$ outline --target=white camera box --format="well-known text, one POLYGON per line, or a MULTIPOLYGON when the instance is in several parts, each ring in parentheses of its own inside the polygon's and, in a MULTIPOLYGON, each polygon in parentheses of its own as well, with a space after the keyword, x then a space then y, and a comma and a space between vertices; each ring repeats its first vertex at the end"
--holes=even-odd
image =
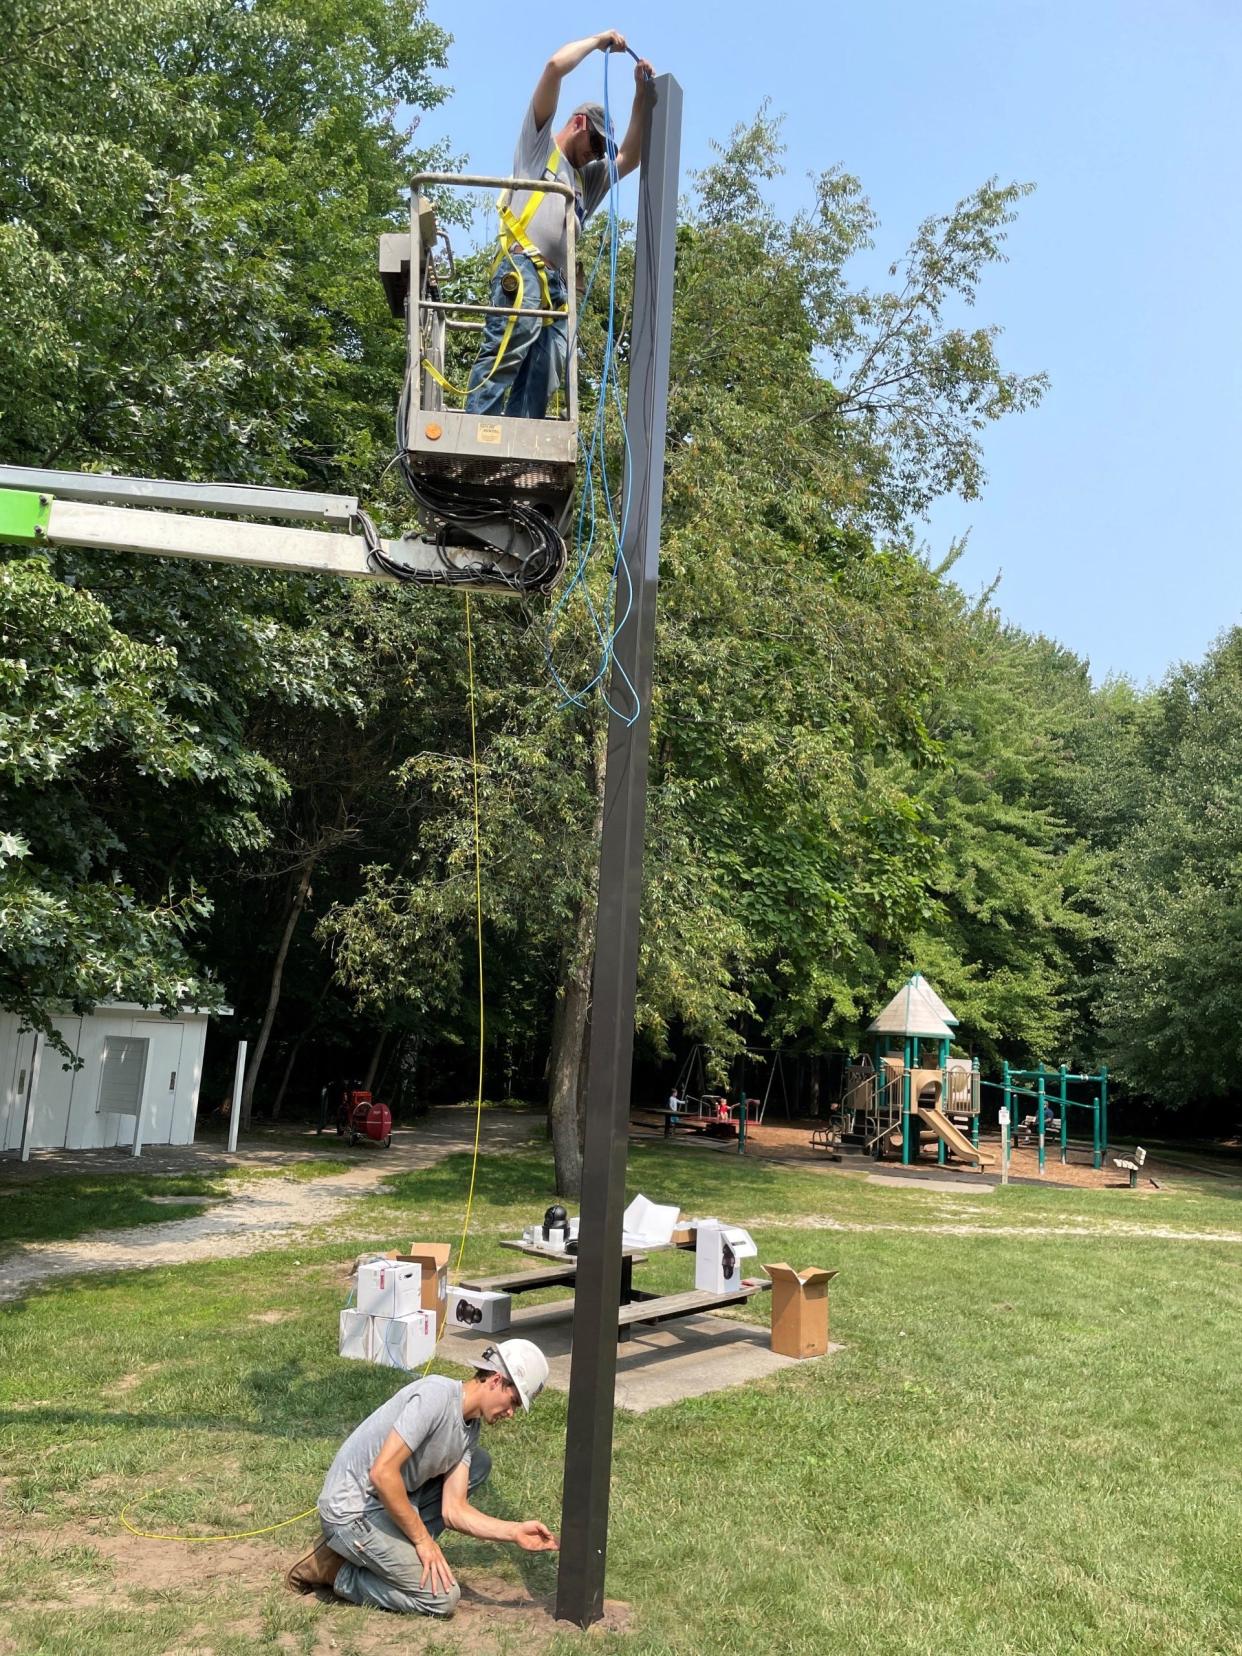
POLYGON ((373 1318, 371 1360, 383 1365, 405 1370, 412 1370, 426 1363, 434 1354, 436 1342, 434 1313, 421 1310, 402 1316, 373 1318))
POLYGON ((492 1334, 506 1331, 510 1327, 511 1295, 503 1292, 471 1290, 450 1286, 448 1292, 448 1305, 445 1329, 492 1334))
POLYGON ((357 1272, 356 1309, 371 1316, 388 1317, 402 1317, 421 1309, 421 1269, 420 1265, 377 1259, 360 1265, 357 1272))
POLYGON ((370 1360, 372 1356, 372 1317, 352 1309, 344 1309, 340 1311, 339 1326, 339 1356, 359 1360, 370 1360))
POLYGON ((732 1291, 740 1286, 742 1279, 742 1259, 757 1256, 757 1247, 749 1233, 742 1227, 724 1225, 714 1220, 698 1221, 696 1232, 696 1254, 695 1283, 696 1289, 720 1293, 732 1291))

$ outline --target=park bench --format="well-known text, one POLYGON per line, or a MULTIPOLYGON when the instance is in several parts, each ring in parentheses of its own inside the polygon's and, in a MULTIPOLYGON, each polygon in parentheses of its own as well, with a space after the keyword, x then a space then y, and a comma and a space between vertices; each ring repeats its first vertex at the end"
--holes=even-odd
POLYGON ((814 1128, 811 1137, 811 1148, 825 1150, 832 1159, 841 1160, 842 1130, 838 1127, 833 1127, 822 1123, 814 1128))
POLYGON ((1119 1169, 1127 1172, 1129 1176, 1129 1189, 1137 1188, 1138 1176, 1146 1161, 1147 1151, 1141 1146, 1136 1148, 1133 1158, 1118 1157, 1113 1159, 1113 1165, 1119 1169))

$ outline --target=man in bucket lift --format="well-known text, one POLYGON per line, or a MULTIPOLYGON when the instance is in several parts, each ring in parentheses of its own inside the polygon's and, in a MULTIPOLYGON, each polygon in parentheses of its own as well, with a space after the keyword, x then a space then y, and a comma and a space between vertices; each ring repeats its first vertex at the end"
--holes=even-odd
MULTIPOLYGON (((493 268, 489 303, 508 312, 487 317, 479 355, 471 371, 465 408, 471 413, 543 419, 554 383, 563 383, 567 345, 565 314, 554 320, 522 315, 526 310, 566 310, 568 277, 564 197, 542 191, 520 191, 500 197, 500 248, 493 268)), ((623 178, 640 165, 644 110, 654 70, 646 60, 636 61, 635 94, 629 125, 618 149, 600 103, 581 104, 557 134, 552 131, 562 80, 594 50, 623 52, 628 49, 620 32, 609 30, 562 46, 546 63, 520 131, 513 166, 514 177, 554 179, 572 185, 579 229, 609 191, 608 147, 614 148, 617 174, 623 178)))
POLYGON ((464 1383, 439 1376, 418 1379, 400 1390, 349 1435, 331 1465, 317 1504, 324 1532, 313 1551, 288 1571, 287 1585, 303 1594, 326 1588, 340 1598, 397 1612, 446 1618, 454 1614, 461 1592, 436 1537, 447 1527, 484 1540, 511 1542, 530 1552, 557 1550, 557 1538, 538 1520, 511 1522, 492 1518, 471 1506, 469 1496, 487 1476, 492 1459, 478 1444, 481 1426, 508 1420, 520 1404, 527 1412, 547 1381, 548 1365, 543 1353, 531 1341, 516 1339, 486 1348, 473 1377, 464 1383))

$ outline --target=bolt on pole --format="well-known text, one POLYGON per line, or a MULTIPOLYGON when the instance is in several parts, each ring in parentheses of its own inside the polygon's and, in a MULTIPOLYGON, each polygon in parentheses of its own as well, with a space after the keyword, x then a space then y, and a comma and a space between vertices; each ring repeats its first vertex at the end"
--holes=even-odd
POLYGON ((610 714, 600 860, 589 1074, 556 1615, 586 1628, 603 1614, 621 1270, 621 1248, 634 1024, 671 327, 682 99, 681 88, 671 75, 656 77, 646 119, 640 182, 627 418, 628 454, 624 494, 632 501, 622 554, 633 596, 629 619, 617 638, 609 699, 613 708, 628 709, 636 696, 640 715, 630 726, 616 713, 610 714))

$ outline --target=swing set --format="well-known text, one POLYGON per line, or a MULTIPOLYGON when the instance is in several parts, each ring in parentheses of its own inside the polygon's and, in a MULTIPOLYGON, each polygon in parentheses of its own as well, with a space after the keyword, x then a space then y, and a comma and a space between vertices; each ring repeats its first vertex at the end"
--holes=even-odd
MULTIPOLYGON (((745 1046, 734 1055, 726 1071, 726 1092, 737 1094, 738 1102, 735 1107, 750 1122, 763 1123, 768 1105, 778 1082, 785 1118, 792 1121, 793 1115, 786 1065, 794 1056, 777 1047, 745 1046), (764 1072, 762 1094, 747 1092, 747 1067, 764 1072)), ((683 1102, 681 1108, 692 1113, 711 1114, 722 1089, 711 1081, 709 1072, 712 1067, 712 1048, 703 1044, 695 1044, 679 1071, 676 1088, 683 1102)))

